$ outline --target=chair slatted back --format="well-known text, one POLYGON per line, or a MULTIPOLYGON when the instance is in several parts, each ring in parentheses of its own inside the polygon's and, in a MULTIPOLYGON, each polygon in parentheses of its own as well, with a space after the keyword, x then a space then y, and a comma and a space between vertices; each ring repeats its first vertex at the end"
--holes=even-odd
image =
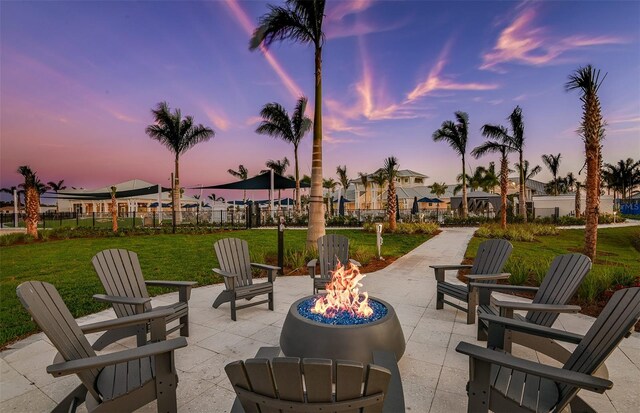
POLYGON ((342 412, 357 412, 376 413, 381 412, 391 374, 387 369, 371 364, 365 368, 361 363, 346 361, 337 361, 335 367, 335 381, 333 381, 333 361, 328 359, 304 359, 284 357, 272 360, 258 358, 232 362, 225 366, 225 370, 246 413, 255 412, 270 413, 290 411, 303 412, 319 411, 342 412))
MULTIPOLYGON (((496 274, 501 272, 507 260, 511 254, 513 247, 511 243, 503 239, 489 239, 480 244, 470 273, 483 275, 486 274, 496 274)), ((491 291, 487 289, 480 289, 479 294, 479 302, 489 302, 491 291)), ((479 280, 478 282, 493 284, 497 282, 496 280, 479 280)))
MULTIPOLYGON (((592 374, 602 365, 624 337, 640 318, 640 287, 621 289, 613 295, 566 363, 562 368, 587 374, 592 374)), ((559 385, 561 401, 558 407, 562 409, 577 392, 577 388, 567 385, 559 385)))
MULTIPOLYGON (((543 304, 566 304, 574 295, 582 282, 591 269, 592 265, 591 261, 586 255, 576 253, 557 256, 553 261, 550 268, 546 274, 541 285, 534 298, 532 303, 543 304)), ((542 326, 551 327, 559 316, 559 313, 551 312, 529 311, 526 316, 526 319, 531 322, 542 326)))
POLYGON ((320 277, 330 279, 331 277, 331 271, 334 271, 339 261, 344 265, 348 265, 349 251, 349 239, 342 235, 332 234, 328 234, 321 237, 317 240, 320 269, 320 277))
MULTIPOLYGON (((225 238, 214 243, 214 248, 219 264, 221 270, 238 275, 234 280, 236 287, 250 285, 253 283, 252 278, 251 263, 248 245, 247 241, 235 238, 225 238)), ((225 279, 226 289, 231 289, 229 281, 225 279)))
MULTIPOLYGON (((48 283, 35 281, 21 283, 17 288, 17 295, 22 304, 66 361, 81 359, 96 356, 95 352, 84 335, 54 286, 48 283)), ((99 401, 99 396, 94 387, 95 382, 100 370, 92 369, 77 374, 82 382, 95 398, 99 401)))
MULTIPOLYGON (((131 298, 148 298, 149 296, 142 273, 137 254, 134 252, 123 249, 108 249, 97 253, 92 259, 93 267, 101 281, 107 295, 128 297, 131 298)), ((134 306, 125 304, 119 304, 113 303, 113 308, 118 318, 137 314, 134 306)), ((150 303, 145 303, 145 311, 150 311, 152 308, 150 303)))
POLYGON ((511 254, 513 247, 509 241, 501 239, 489 239, 480 244, 471 270, 471 274, 478 274, 482 275, 489 274, 496 274, 501 272, 507 260, 511 254))

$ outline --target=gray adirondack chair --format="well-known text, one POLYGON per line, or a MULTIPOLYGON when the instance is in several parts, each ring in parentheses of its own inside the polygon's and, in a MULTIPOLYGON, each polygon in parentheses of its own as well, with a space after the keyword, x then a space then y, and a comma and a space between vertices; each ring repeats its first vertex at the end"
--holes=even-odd
POLYGON ((309 274, 313 281, 313 294, 317 294, 319 290, 324 290, 326 286, 331 280, 331 271, 335 270, 339 260, 344 266, 348 262, 359 267, 361 264, 357 261, 349 258, 349 239, 345 236, 334 234, 328 234, 318 238, 317 242, 319 259, 313 259, 307 263, 309 274), (316 271, 319 263, 319 272, 316 271))
POLYGON ((507 279, 510 274, 501 272, 512 251, 511 243, 502 239, 491 239, 480 243, 473 265, 454 264, 450 265, 430 265, 434 270, 437 284, 436 309, 442 309, 445 303, 467 313, 467 324, 474 324, 476 313, 475 307, 480 299, 479 295, 491 296, 489 291, 473 291, 469 285, 455 284, 445 281, 445 271, 457 271, 463 269, 472 269, 466 277, 472 282, 495 284, 498 279, 507 279), (466 303, 467 308, 444 299, 445 294, 466 303))
POLYGON ((166 335, 164 318, 174 310, 168 309, 145 313, 82 326, 78 326, 56 289, 49 283, 30 281, 17 286, 17 294, 23 305, 59 352, 53 364, 47 367, 47 372, 55 377, 76 374, 82 382, 54 408, 53 413, 74 412, 83 401, 88 412, 132 411, 157 399, 158 412, 176 412, 176 388, 178 380, 174 364, 174 351, 187 345, 186 339, 182 337, 165 341, 159 341, 136 348, 98 356, 84 334, 125 326, 153 324, 152 339, 163 340, 166 335))
POLYGON ((470 380, 468 384, 468 412, 502 411, 517 412, 559 412, 569 405, 574 412, 596 412, 576 394, 581 389, 602 393, 614 385, 611 381, 592 375, 602 365, 624 337, 628 335, 640 316, 640 287, 617 290, 584 337, 567 332, 507 318, 483 314, 482 319, 489 321, 489 345, 498 349, 484 348, 462 341, 455 350, 470 357, 470 380), (517 358, 499 349, 504 339, 498 333, 506 328, 577 344, 571 356, 561 368, 555 367, 517 358))
POLYGON ((214 268, 213 272, 224 277, 225 290, 218 295, 212 306, 216 308, 226 302, 230 302, 232 320, 236 321, 236 310, 266 303, 272 312, 274 308, 274 300, 273 285, 275 281, 276 272, 280 267, 263 264, 251 263, 247 241, 235 238, 224 238, 213 244, 220 268, 214 268), (267 282, 253 283, 252 268, 267 271, 267 282), (243 299, 250 300, 254 297, 267 294, 267 299, 238 306, 235 301, 243 299))
POLYGON ((365 367, 360 363, 348 361, 340 361, 334 362, 329 359, 305 359, 283 357, 270 360, 266 358, 257 358, 233 362, 226 365, 225 370, 245 413, 267 412, 382 412, 383 407, 391 375, 390 371, 382 367, 372 364, 365 367))
MULTIPOLYGON (((557 256, 553 261, 540 287, 471 283, 471 288, 490 291, 520 292, 525 291, 536 293, 531 303, 496 300, 490 300, 486 294, 481 294, 482 298, 477 307, 478 315, 498 315, 546 327, 551 327, 557 319, 560 313, 575 313, 581 310, 579 306, 567 305, 590 270, 592 266, 591 260, 583 254, 575 253, 557 256), (514 309, 528 311, 525 317, 514 313, 514 309)), ((505 335, 504 350, 510 352, 513 341, 545 354, 561 362, 565 362, 572 353, 556 341, 546 338, 524 334, 508 330, 505 335)), ((488 322, 479 321, 477 325, 477 340, 487 340, 488 322)))
MULTIPOLYGON (((178 320, 177 325, 168 330, 168 334, 179 329, 181 336, 189 336, 189 314, 188 303, 192 289, 198 283, 190 281, 180 281, 144 280, 138 258, 137 253, 123 249, 108 249, 97 253, 92 259, 93 268, 100 279, 107 295, 97 294, 93 296, 94 299, 111 304, 118 318, 160 309, 169 308, 174 310, 172 314, 166 318, 167 323, 178 320), (179 289, 179 297, 178 302, 167 306, 152 308, 147 286, 175 287, 179 289)), ((136 335, 138 347, 146 343, 148 329, 143 326, 132 327, 108 331, 94 343, 94 349, 100 350, 112 343, 123 338, 136 335)))

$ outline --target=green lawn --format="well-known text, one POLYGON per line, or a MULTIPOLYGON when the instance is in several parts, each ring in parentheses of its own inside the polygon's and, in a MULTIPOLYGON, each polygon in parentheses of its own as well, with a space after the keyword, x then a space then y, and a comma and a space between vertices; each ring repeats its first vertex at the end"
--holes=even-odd
MULTIPOLYGON (((277 258, 277 230, 242 230, 233 232, 227 231, 204 235, 175 234, 103 238, 88 238, 41 242, 0 248, 0 346, 18 337, 35 331, 36 327, 17 299, 15 289, 22 282, 29 280, 45 281, 55 285, 74 316, 78 317, 105 309, 107 305, 93 301, 92 294, 104 292, 90 262, 93 255, 106 248, 125 248, 137 252, 146 279, 193 280, 203 285, 221 282, 210 270, 217 264, 212 246, 216 240, 230 236, 246 239, 249 243, 253 261, 275 263, 277 258)), ((327 233, 342 233, 351 239, 351 255, 364 264, 375 255, 375 234, 357 230, 328 230, 327 233)), ((291 230, 285 233, 285 267, 295 268, 304 265, 308 256, 303 250, 307 231, 291 230)), ((396 257, 402 256, 428 239, 430 235, 399 235, 384 234, 383 256, 396 257)), ((149 289, 152 296, 164 292, 163 289, 149 289)))
MULTIPOLYGON (((578 292, 578 297, 591 303, 597 299, 603 291, 616 284, 628 284, 640 276, 640 252, 633 246, 634 238, 638 239, 640 232, 640 227, 621 227, 613 228, 599 229, 596 260, 590 273, 582 284, 578 292)), ((512 274, 510 281, 515 284, 531 284, 538 285, 545 274, 555 256, 571 252, 579 252, 583 245, 584 239, 584 230, 580 229, 560 230, 559 235, 545 236, 537 236, 535 242, 525 242, 511 241, 514 247, 513 252, 505 267, 505 271, 512 274)), ((485 238, 474 237, 469 244, 466 254, 468 258, 475 256, 478 246, 485 238)))

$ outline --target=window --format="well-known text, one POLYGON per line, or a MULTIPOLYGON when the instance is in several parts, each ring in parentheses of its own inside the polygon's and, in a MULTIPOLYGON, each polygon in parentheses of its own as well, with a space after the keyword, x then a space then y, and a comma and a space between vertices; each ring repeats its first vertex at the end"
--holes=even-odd
POLYGON ((423 183, 423 179, 421 178, 415 178, 415 183, 417 184, 421 184, 423 183))

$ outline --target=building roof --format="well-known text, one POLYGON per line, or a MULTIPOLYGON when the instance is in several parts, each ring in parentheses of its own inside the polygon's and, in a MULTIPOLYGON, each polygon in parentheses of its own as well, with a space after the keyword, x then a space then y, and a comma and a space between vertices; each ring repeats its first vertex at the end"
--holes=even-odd
MULTIPOLYGON (((526 187, 537 193, 544 194, 545 192, 545 184, 539 181, 531 179, 527 179, 525 183, 525 187, 526 187)), ((517 184, 519 181, 519 177, 509 177, 508 180, 517 184)))

